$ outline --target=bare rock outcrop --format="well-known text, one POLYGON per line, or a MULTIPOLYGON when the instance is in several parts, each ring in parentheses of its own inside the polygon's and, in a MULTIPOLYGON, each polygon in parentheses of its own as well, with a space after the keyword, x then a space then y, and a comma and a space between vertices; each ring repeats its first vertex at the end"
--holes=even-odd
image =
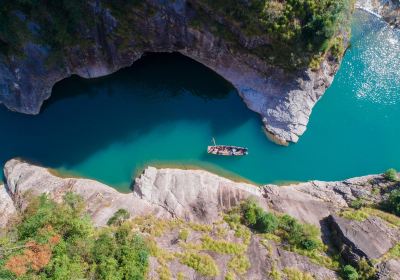
POLYGON ((378 275, 377 275, 379 280, 400 280, 400 260, 398 259, 391 259, 386 261, 385 261, 378 265, 378 275))
POLYGON ((384 221, 377 217, 369 217, 364 221, 349 220, 338 216, 333 215, 329 217, 332 229, 336 234, 338 244, 341 249, 343 256, 347 258, 351 263, 356 263, 363 257, 370 261, 381 258, 386 253, 393 247, 395 246, 400 239, 400 233, 396 227, 396 229, 387 225, 384 221))
POLYGON ((1 228, 5 228, 7 225, 9 221, 17 212, 16 207, 15 209, 14 203, 6 189, 4 185, 0 185, 0 230, 1 232, 1 228))
MULTIPOLYGON (((259 190, 256 186, 243 183, 237 183, 205 171, 197 170, 159 169, 148 167, 140 177, 136 179, 133 193, 120 193, 113 188, 93 180, 73 178, 61 178, 51 173, 48 169, 30 164, 21 160, 14 159, 7 162, 4 168, 4 172, 8 189, 14 203, 18 209, 23 209, 29 200, 29 196, 37 195, 45 193, 56 200, 61 200, 65 193, 70 191, 81 195, 86 203, 88 211, 96 225, 100 226, 105 225, 109 218, 120 208, 126 209, 133 216, 152 214, 158 217, 177 217, 192 221, 200 221, 207 223, 215 221, 222 210, 233 206, 242 200, 250 196, 261 197, 259 190)), ((0 207, 6 207, 4 203, 0 203, 0 207)))
POLYGON ((134 191, 134 195, 154 205, 158 205, 164 209, 174 217, 184 218, 186 220, 199 220, 207 222, 211 222, 217 220, 221 211, 231 208, 250 196, 257 197, 261 197, 261 193, 258 187, 244 183, 237 183, 202 170, 157 169, 153 167, 149 167, 135 180, 134 191))
POLYGON ((317 181, 313 181, 285 186, 269 185, 263 186, 263 195, 269 205, 274 209, 280 212, 287 213, 305 222, 319 225, 321 221, 339 209, 349 207, 350 202, 357 199, 362 199, 366 202, 373 203, 377 203, 382 200, 384 194, 384 190, 390 189, 391 183, 384 179, 382 175, 368 175, 370 176, 357 177, 342 181, 329 182, 317 181))

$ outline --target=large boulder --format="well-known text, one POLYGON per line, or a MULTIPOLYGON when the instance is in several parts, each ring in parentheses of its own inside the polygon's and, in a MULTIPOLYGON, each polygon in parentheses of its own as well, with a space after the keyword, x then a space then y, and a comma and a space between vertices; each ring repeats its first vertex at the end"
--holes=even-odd
POLYGON ((334 215, 329 216, 329 221, 332 230, 336 233, 336 244, 339 246, 343 256, 351 263, 356 264, 361 258, 365 258, 370 261, 375 260, 380 258, 399 242, 400 238, 400 233, 397 228, 392 227, 380 218, 372 216, 363 221, 352 220, 334 215))
POLYGON ((347 208, 351 202, 357 199, 361 199, 366 202, 375 204, 380 202, 391 187, 391 183, 384 179, 383 175, 368 175, 370 176, 357 177, 342 181, 325 182, 323 181, 313 181, 283 186, 273 185, 265 185, 262 189, 263 195, 271 207, 277 211, 289 214, 305 222, 320 225, 321 221, 328 217, 330 214, 335 213, 338 209, 347 208))

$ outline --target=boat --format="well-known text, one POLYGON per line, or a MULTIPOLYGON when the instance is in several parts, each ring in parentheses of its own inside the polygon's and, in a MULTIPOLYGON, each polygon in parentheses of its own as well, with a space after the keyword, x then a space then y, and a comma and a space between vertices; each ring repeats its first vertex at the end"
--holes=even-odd
POLYGON ((207 151, 209 154, 227 156, 243 156, 248 154, 248 149, 244 147, 233 146, 229 145, 216 145, 215 139, 213 137, 213 141, 214 145, 210 146, 208 146, 207 151))

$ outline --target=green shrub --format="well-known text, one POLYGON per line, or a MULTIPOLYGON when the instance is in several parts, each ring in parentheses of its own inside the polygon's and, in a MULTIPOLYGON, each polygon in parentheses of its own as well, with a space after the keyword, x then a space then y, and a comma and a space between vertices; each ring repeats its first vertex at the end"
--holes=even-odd
POLYGON ((400 242, 398 243, 394 246, 394 247, 389 250, 389 254, 388 254, 390 258, 395 258, 400 259, 400 242))
POLYGON ((250 199, 244 202, 241 206, 242 215, 244 220, 245 224, 253 228, 262 233, 270 233, 274 231, 278 228, 278 220, 274 215, 270 213, 266 213, 260 206, 258 206, 256 202, 250 199))
POLYGON ((350 207, 357 210, 365 206, 365 203, 363 199, 359 198, 356 199, 350 202, 350 207))
POLYGON ((130 218, 130 214, 127 210, 123 209, 120 209, 116 211, 112 217, 108 220, 107 225, 120 225, 126 220, 130 218))
POLYGON ((364 258, 362 258, 358 263, 358 270, 359 278, 363 280, 370 280, 375 279, 376 273, 376 269, 368 263, 368 261, 364 258))
POLYGON ((275 231, 278 227, 278 220, 275 215, 274 215, 270 213, 264 213, 266 212, 262 213, 257 217, 257 221, 255 227, 259 232, 264 233, 271 233, 275 231))
POLYGON ((387 180, 392 181, 398 181, 398 177, 397 172, 395 169, 391 168, 392 169, 388 169, 384 174, 384 176, 387 180))
POLYGON ((389 196, 382 204, 383 209, 394 214, 398 216, 400 216, 400 189, 397 189, 390 192, 389 196))
POLYGON ((342 275, 345 280, 355 280, 359 279, 359 275, 356 269, 350 265, 347 265, 342 268, 342 275))
POLYGON ((297 220, 293 218, 288 215, 283 215, 280 219, 279 226, 281 233, 281 238, 288 243, 289 246, 306 250, 313 250, 322 247, 322 243, 320 239, 320 234, 319 229, 312 225, 304 224, 300 224, 297 220))

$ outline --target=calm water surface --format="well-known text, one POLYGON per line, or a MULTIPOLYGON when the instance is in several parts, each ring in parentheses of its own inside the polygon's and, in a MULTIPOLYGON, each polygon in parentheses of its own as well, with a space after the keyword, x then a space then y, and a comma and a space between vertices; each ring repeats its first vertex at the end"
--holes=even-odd
POLYGON ((352 47, 347 53, 333 85, 315 108, 307 131, 297 144, 286 148, 275 145, 267 140, 263 133, 261 121, 257 115, 247 109, 231 85, 205 67, 179 55, 154 55, 145 57, 132 67, 105 78, 90 81, 77 78, 66 79, 56 85, 51 99, 45 105, 40 116, 29 116, 10 112, 0 107, 0 125, 2 132, 0 139, 0 164, 13 157, 22 157, 37 163, 79 176, 96 179, 124 191, 128 190, 132 177, 147 165, 189 167, 198 167, 222 174, 246 178, 257 183, 265 183, 316 179, 325 180, 337 180, 360 175, 381 172, 391 167, 400 168, 400 33, 392 30, 377 20, 369 22, 370 16, 358 11, 353 30, 352 47), (248 146, 251 154, 242 158, 223 158, 206 155, 205 151, 213 136, 220 143, 248 146))

